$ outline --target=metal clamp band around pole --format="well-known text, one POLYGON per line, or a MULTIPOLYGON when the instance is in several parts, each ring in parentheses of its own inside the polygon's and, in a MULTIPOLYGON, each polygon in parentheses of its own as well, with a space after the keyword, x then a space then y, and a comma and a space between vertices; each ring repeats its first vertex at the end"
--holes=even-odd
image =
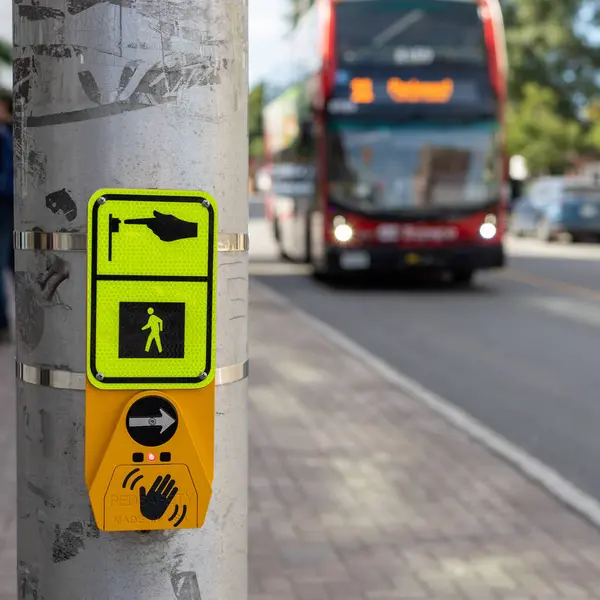
MULTIPOLYGON (((45 367, 24 364, 17 361, 16 366, 16 373, 17 379, 29 384, 58 389, 77 391, 85 391, 86 385, 86 373, 72 372, 45 367)), ((244 362, 216 369, 215 378, 215 385, 222 386, 238 382, 248 377, 249 371, 249 360, 244 361, 244 362)))
POLYGON ((249 373, 249 362, 247 359, 246 361, 225 367, 217 368, 215 376, 215 382, 217 386, 222 386, 238 382, 248 377, 249 373))
POLYGON ((29 384, 52 388, 79 391, 84 391, 86 386, 86 375, 81 373, 23 364, 17 361, 16 366, 16 373, 17 379, 29 384))
POLYGON ((14 231, 13 236, 14 249, 19 250, 45 250, 68 251, 85 251, 87 247, 87 238, 85 234, 65 232, 51 232, 53 233, 34 231, 14 231))
POLYGON ((220 253, 225 252, 227 253, 232 252, 241 252, 249 250, 249 235, 246 233, 218 233, 218 250, 220 253))
MULTIPOLYGON (((49 250, 71 252, 84 252, 87 248, 87 238, 86 234, 69 232, 15 231, 13 235, 14 248, 17 250, 49 250)), ((224 253, 243 252, 249 250, 249 235, 246 233, 218 233, 218 253, 224 253)))

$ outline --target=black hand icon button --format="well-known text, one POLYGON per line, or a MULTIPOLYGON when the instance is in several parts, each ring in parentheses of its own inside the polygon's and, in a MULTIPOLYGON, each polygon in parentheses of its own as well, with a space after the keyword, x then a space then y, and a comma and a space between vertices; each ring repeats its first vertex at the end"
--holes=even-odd
POLYGON ((153 211, 154 217, 143 219, 131 219, 123 221, 126 224, 141 225, 145 225, 160 239, 165 242, 169 242, 198 237, 198 224, 182 220, 174 216, 161 213, 157 211, 153 211))
POLYGON ((159 475, 147 494, 146 489, 143 485, 140 489, 140 510, 142 515, 146 518, 153 521, 158 520, 164 515, 171 503, 178 493, 178 489, 175 485, 175 481, 168 473, 164 478, 159 475))

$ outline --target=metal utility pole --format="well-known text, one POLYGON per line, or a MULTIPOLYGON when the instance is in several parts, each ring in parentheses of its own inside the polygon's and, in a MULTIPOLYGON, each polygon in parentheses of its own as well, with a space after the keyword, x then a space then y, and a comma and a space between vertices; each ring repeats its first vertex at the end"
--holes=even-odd
POLYGON ((247 0, 49 0, 43 3, 26 0, 14 6, 15 55, 14 72, 15 97, 16 273, 18 434, 18 600, 242 600, 247 597, 247 298, 248 276, 247 237, 247 0), (100 188, 204 190, 218 205, 217 350, 214 478, 208 515, 202 529, 108 533, 99 530, 93 515, 84 477, 86 357, 86 229, 89 198, 100 188))

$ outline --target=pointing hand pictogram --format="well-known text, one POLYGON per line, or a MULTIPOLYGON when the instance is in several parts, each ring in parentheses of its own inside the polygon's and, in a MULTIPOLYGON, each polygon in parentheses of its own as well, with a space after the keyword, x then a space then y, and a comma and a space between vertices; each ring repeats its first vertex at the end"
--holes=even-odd
POLYGON ((198 235, 198 224, 182 220, 172 215, 164 214, 154 210, 154 218, 138 219, 129 219, 124 221, 125 224, 141 225, 145 225, 158 237, 165 242, 169 242, 191 238, 196 238, 198 235))
POLYGON ((146 489, 143 485, 140 489, 140 510, 142 515, 149 520, 158 520, 163 516, 178 493, 178 489, 175 485, 175 480, 168 474, 164 477, 158 476, 147 494, 146 489))

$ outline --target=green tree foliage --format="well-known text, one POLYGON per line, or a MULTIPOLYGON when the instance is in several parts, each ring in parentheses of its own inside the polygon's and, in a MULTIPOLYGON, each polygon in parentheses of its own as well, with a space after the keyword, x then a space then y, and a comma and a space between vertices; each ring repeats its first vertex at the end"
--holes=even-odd
POLYGON ((314 4, 315 0, 290 0, 289 20, 292 26, 295 26, 305 12, 314 4))
POLYGON ((597 94, 597 73, 600 66, 600 49, 592 44, 585 33, 585 25, 595 23, 599 10, 595 1, 583 0, 504 0, 502 4, 505 20, 510 71, 509 92, 511 99, 518 102, 524 98, 525 86, 531 82, 550 88, 558 95, 557 109, 564 117, 575 117, 582 106, 597 94))
POLYGON ((12 62, 12 46, 8 43, 0 40, 0 64, 10 65, 12 62))
POLYGON ((586 142, 582 125, 576 119, 562 116, 559 111, 560 95, 550 88, 531 82, 523 85, 521 102, 510 105, 508 116, 508 126, 507 147, 510 155, 519 154, 526 158, 530 171, 535 174, 562 174, 570 159, 581 151, 586 142))
POLYGON ((260 84, 252 89, 249 95, 249 101, 248 124, 249 133, 250 155, 251 159, 258 159, 262 158, 264 152, 263 141, 263 126, 262 115, 264 91, 264 86, 260 84))
POLYGON ((595 103, 598 96, 598 70, 600 66, 600 49, 588 40, 586 29, 598 21, 600 8, 594 0, 526 0, 502 0, 509 60, 509 95, 510 101, 508 127, 509 152, 527 157, 531 173, 563 173, 577 154, 600 155, 600 131, 586 120, 587 108, 595 103))

